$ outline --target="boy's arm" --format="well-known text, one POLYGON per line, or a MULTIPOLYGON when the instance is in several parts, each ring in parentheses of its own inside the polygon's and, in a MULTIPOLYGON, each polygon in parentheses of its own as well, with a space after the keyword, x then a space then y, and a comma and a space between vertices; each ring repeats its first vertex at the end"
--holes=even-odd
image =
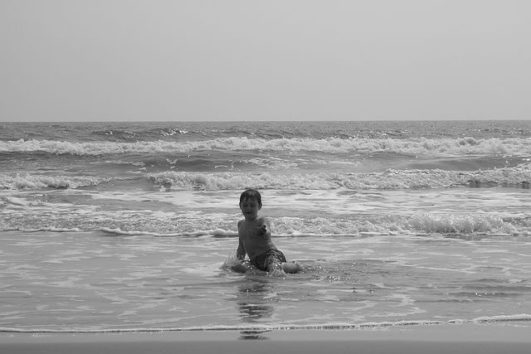
POLYGON ((258 218, 258 235, 259 235, 267 239, 270 239, 271 237, 271 232, 270 223, 268 219, 264 218, 260 218, 259 220, 258 218))
MULTIPOLYGON (((243 261, 245 257, 246 253, 245 249, 243 245, 242 239, 239 236, 239 242, 236 254, 237 259, 238 259, 243 261)), ((238 231, 240 228, 240 224, 241 226, 242 221, 239 221, 238 224, 238 231)))
POLYGON ((243 261, 246 253, 242 242, 240 238, 239 243, 236 253, 236 256, 238 259, 243 261))

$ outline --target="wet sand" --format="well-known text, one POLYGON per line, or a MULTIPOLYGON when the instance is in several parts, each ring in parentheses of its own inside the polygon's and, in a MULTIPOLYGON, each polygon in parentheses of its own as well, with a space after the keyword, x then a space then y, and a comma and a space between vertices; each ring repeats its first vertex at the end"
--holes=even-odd
POLYGON ((420 326, 381 329, 321 330, 228 331, 196 331, 133 333, 60 333, 54 334, 4 333, 0 335, 0 353, 18 354, 23 353, 76 353, 80 354, 97 353, 125 353, 129 354, 142 353, 229 353, 233 354, 262 353, 313 353, 317 354, 354 353, 402 353, 406 354, 469 353, 496 354, 503 353, 531 353, 531 343, 530 328, 526 326, 489 324, 481 325, 468 325, 420 326))

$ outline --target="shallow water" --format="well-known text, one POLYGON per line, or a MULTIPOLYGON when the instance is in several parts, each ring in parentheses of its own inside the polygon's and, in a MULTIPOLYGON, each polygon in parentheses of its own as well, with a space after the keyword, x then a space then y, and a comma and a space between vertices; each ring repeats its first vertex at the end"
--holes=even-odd
POLYGON ((501 316, 523 321, 529 320, 529 304, 531 300, 531 243, 526 239, 492 239, 466 240, 442 237, 404 236, 327 237, 313 236, 285 237, 276 241, 291 260, 295 260, 303 266, 303 272, 293 275, 273 276, 258 272, 243 275, 222 268, 236 248, 237 238, 185 237, 119 236, 102 233, 31 233, 9 232, 3 234, 2 261, 2 297, 0 327, 25 331, 88 331, 165 329, 169 330, 230 328, 341 327, 409 322, 420 324, 431 322, 449 323, 475 320, 496 321, 501 316))

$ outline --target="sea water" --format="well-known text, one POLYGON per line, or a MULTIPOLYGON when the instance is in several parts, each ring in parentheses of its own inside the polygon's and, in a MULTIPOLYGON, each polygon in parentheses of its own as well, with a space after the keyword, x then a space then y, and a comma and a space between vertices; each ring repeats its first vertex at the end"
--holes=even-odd
POLYGON ((235 329, 243 331, 298 328, 358 328, 432 324, 506 322, 529 326, 531 315, 531 121, 385 122, 62 123, 0 123, 0 330, 4 332, 84 332, 235 329), (240 193, 249 186, 262 191, 263 213, 272 222, 273 240, 290 261, 296 261, 304 268, 299 274, 235 273, 230 270, 238 243, 236 224, 242 218, 238 205, 240 193))

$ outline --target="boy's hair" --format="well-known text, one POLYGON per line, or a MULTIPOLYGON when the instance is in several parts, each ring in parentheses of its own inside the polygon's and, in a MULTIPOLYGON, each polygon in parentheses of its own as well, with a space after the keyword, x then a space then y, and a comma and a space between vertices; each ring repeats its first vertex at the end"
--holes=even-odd
POLYGON ((251 199, 256 200, 259 206, 262 207, 261 195, 260 194, 257 190, 249 188, 242 192, 240 198, 240 205, 244 200, 251 199))

